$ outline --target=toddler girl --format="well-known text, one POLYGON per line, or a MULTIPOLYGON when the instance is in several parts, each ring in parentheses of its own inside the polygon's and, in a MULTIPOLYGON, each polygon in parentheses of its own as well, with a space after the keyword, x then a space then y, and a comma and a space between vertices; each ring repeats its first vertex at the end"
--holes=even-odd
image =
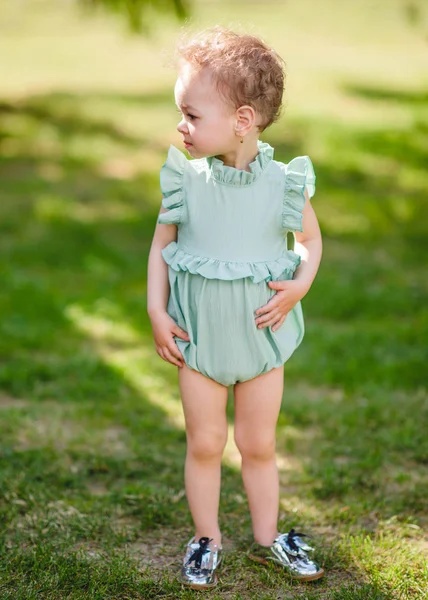
POLYGON ((283 92, 284 76, 281 58, 258 38, 214 27, 179 47, 179 68, 174 97, 182 118, 177 128, 187 151, 194 160, 189 161, 172 145, 160 175, 163 200, 149 258, 148 283, 148 307, 157 353, 165 360, 177 366, 186 426, 187 452, 185 467, 185 490, 196 530, 186 549, 181 574, 182 581, 196 589, 214 586, 222 555, 218 518, 221 460, 227 437, 226 405, 229 385, 234 385, 235 419, 235 440, 242 457, 242 476, 250 507, 255 542, 248 552, 251 558, 265 564, 271 559, 300 580, 316 580, 324 573, 309 556, 311 549, 296 532, 278 533, 279 487, 275 453, 275 430, 283 393, 283 365, 303 339, 304 328, 300 300, 308 291, 318 270, 321 254, 321 234, 310 200, 315 190, 315 175, 308 156, 296 157, 287 164, 274 160, 274 148, 258 139, 261 133, 278 118, 283 92), (287 232, 294 232, 295 252, 287 247, 287 232))

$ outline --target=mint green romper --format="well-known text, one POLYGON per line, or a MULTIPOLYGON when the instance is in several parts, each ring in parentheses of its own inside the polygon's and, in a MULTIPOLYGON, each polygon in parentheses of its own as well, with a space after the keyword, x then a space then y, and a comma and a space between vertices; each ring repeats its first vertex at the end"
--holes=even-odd
POLYGON ((300 256, 287 248, 287 232, 302 231, 302 212, 305 202, 304 189, 311 198, 315 191, 315 177, 311 161, 308 156, 296 157, 287 164, 273 160, 274 150, 266 143, 258 142, 259 153, 249 166, 251 173, 226 166, 216 157, 189 160, 172 145, 160 175, 163 208, 170 210, 159 215, 158 223, 177 225, 177 240, 168 244, 161 253, 168 266, 170 292, 167 311, 176 323, 189 334, 190 341, 174 338, 187 366, 226 386, 246 381, 282 365, 300 344, 304 334, 304 323, 300 302, 290 311, 281 327, 273 332, 271 327, 257 329, 255 311, 267 303, 276 292, 266 284, 272 280, 290 280, 300 263, 300 256))

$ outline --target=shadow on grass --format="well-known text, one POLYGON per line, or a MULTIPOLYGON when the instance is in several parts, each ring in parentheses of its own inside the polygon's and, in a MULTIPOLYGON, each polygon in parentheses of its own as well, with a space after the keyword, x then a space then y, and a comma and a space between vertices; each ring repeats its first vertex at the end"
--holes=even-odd
POLYGON ((343 86, 344 91, 350 95, 359 97, 373 101, 381 101, 383 102, 403 104, 413 106, 420 106, 426 110, 428 103, 428 91, 423 89, 414 91, 395 89, 371 87, 360 85, 356 85, 352 83, 348 83, 343 86))
MULTIPOLYGON (((139 555, 170 553, 180 556, 182 539, 171 541, 172 532, 188 533, 190 521, 182 491, 182 469, 186 437, 157 396, 163 393, 176 404, 175 371, 161 363, 152 348, 145 299, 146 262, 157 213, 157 175, 137 173, 125 181, 100 174, 98 160, 70 152, 70 141, 100 138, 119 143, 126 153, 148 141, 121 132, 108 118, 92 119, 78 110, 85 96, 63 93, 0 104, 3 141, 14 143, 0 164, 3 183, 1 212, 2 284, 8 295, 1 299, 0 385, 10 399, 2 426, 2 516, 7 526, 2 553, 3 564, 10 564, 2 586, 9 592, 16 584, 25 598, 29 577, 43 594, 62 594, 74 589, 74 597, 122 597, 126 593, 139 593, 142 597, 190 597, 166 577, 163 582, 140 570, 142 564, 122 561, 120 550, 147 541, 139 555), (46 150, 42 143, 48 129, 55 142, 54 151, 46 150), (29 400, 23 411, 14 407, 14 397, 29 400), (12 121, 16 115, 30 117, 22 128, 12 121), (54 177, 43 175, 46 161, 54 168, 54 177), (83 559, 74 554, 83 547, 83 559)), ((405 461, 417 476, 428 455, 421 422, 427 418, 425 396, 415 393, 424 380, 424 341, 428 325, 421 301, 427 290, 417 285, 417 296, 409 298, 407 281, 393 285, 397 273, 409 268, 407 258, 414 256, 416 265, 426 240, 400 252, 400 240, 407 244, 416 216, 400 221, 389 208, 394 196, 404 194, 413 208, 420 200, 395 179, 385 187, 385 176, 352 167, 339 173, 333 163, 317 165, 326 236, 326 259, 307 305, 312 335, 287 368, 287 381, 301 402, 285 402, 282 423, 304 433, 323 423, 323 431, 305 436, 306 443, 284 439, 285 449, 301 458, 309 497, 328 523, 336 509, 329 506, 348 499, 364 503, 354 519, 359 530, 370 531, 361 521, 363 514, 376 512, 375 522, 398 508, 403 519, 423 511, 422 480, 414 487, 414 501, 391 479, 386 502, 385 488, 375 486, 383 471, 404 469, 405 461), (369 228, 338 234, 328 224, 330 193, 335 196, 339 187, 347 201, 341 212, 362 210, 369 228), (412 395, 410 415, 397 395, 392 407, 389 393, 398 383, 412 395), (376 224, 383 219, 386 248, 392 248, 387 260, 376 246, 376 224), (399 317, 404 325, 391 335, 391 323, 399 317), (345 390, 338 400, 328 385, 345 390), (313 389, 298 391, 302 379, 313 389), (328 386, 324 397, 318 386, 328 386)), ((323 556, 335 586, 322 583, 300 598, 319 598, 329 590, 332 598, 388 598, 387 584, 370 584, 351 558, 333 545, 323 556)), ((243 549, 251 527, 238 471, 224 466, 222 508, 225 536, 239 539, 243 549)), ((239 584, 243 594, 250 594, 255 581, 278 590, 283 585, 280 577, 255 567, 248 582, 239 584)), ((299 126, 288 144, 275 146, 278 160, 304 153, 304 137, 299 126)), ((142 104, 162 103, 163 94, 143 98, 106 93, 91 95, 93 99, 142 104)), ((397 144, 378 143, 374 133, 372 150, 401 161, 397 144)), ((356 135, 354 143, 365 153, 367 139, 356 135)), ((229 569, 243 566, 241 555, 234 555, 229 569)), ((414 160, 408 157, 413 169, 422 167, 416 151, 414 160)), ((283 524, 293 525, 288 515, 283 524)), ((339 523, 348 522, 344 512, 339 523)))
MULTIPOLYGON (((33 126, 49 127, 54 129, 56 134, 63 143, 82 135, 92 139, 96 137, 104 137, 111 142, 118 142, 130 148, 139 148, 148 142, 137 136, 132 135, 114 124, 109 119, 91 118, 85 113, 86 106, 98 103, 111 104, 116 107, 131 105, 139 107, 143 110, 147 107, 169 106, 174 103, 171 94, 167 92, 148 94, 118 94, 107 92, 81 92, 77 93, 63 92, 53 92, 48 94, 36 95, 15 101, 0 101, 0 115, 7 116, 24 116, 33 120, 33 126)), ((9 137, 4 132, 4 136, 9 137)))

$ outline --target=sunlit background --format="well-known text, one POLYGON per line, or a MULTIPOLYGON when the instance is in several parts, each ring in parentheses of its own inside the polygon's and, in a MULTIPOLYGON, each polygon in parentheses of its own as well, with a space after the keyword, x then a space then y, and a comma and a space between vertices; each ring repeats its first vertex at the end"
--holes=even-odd
MULTIPOLYGON (((143 14, 140 31, 125 10, 87 10, 91 2, 64 0, 21 0, 0 3, 0 518, 5 524, 0 545, 2 598, 191 598, 173 579, 191 529, 182 482, 185 437, 175 369, 156 356, 146 309, 147 257, 160 204, 159 171, 170 144, 181 145, 173 96, 173 49, 183 24, 168 2, 143 14)), ((361 600, 426 598, 428 415, 427 374, 428 302, 428 4, 412 0, 335 0, 233 1, 195 0, 188 8, 187 21, 193 28, 221 24, 260 35, 282 55, 288 65, 283 117, 262 136, 274 147, 276 159, 286 162, 303 153, 311 156, 317 175, 317 192, 313 201, 324 235, 324 255, 320 272, 304 304, 307 333, 303 344, 286 366, 284 401, 278 427, 278 457, 281 479, 281 526, 297 524, 317 534, 319 556, 330 576, 314 588, 301 588, 279 574, 249 565, 242 554, 252 533, 239 471, 240 459, 233 442, 233 402, 229 408, 231 435, 225 455, 221 522, 229 548, 229 560, 215 598, 316 598, 361 600)))

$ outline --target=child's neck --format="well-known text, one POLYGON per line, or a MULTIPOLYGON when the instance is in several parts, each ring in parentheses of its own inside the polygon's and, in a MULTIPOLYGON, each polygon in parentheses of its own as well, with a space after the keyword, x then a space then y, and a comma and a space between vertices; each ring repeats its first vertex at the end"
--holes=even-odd
POLYGON ((249 164, 254 161, 258 153, 257 138, 245 140, 244 143, 237 142, 236 148, 223 155, 218 155, 218 157, 224 164, 226 166, 232 167, 236 169, 250 172, 249 164))

